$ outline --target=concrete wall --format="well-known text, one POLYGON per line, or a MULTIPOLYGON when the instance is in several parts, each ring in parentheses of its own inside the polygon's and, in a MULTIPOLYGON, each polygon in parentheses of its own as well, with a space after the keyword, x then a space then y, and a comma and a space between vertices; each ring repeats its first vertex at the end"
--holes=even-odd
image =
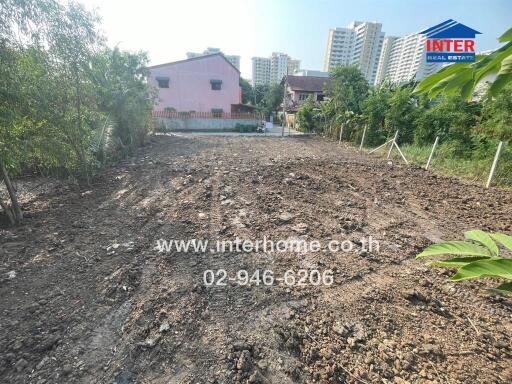
POLYGON ((156 125, 157 129, 163 129, 167 131, 174 131, 172 130, 181 131, 192 130, 201 131, 214 131, 227 130, 231 131, 236 128, 237 124, 246 125, 255 125, 259 122, 257 120, 243 119, 201 119, 187 118, 183 119, 175 118, 156 118, 156 125))
POLYGON ((168 107, 180 112, 194 111, 199 112, 210 112, 214 109, 221 109, 225 112, 231 112, 231 105, 241 103, 240 74, 227 60, 220 55, 213 55, 150 67, 149 83, 159 92, 155 111, 161 111, 168 107), (169 88, 159 88, 155 77, 169 77, 169 88), (221 90, 212 90, 210 80, 222 80, 221 90))

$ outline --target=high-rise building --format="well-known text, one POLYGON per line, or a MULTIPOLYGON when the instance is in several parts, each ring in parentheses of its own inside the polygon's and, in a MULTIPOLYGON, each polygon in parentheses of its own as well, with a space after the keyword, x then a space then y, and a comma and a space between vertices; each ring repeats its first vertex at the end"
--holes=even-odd
POLYGON ((328 71, 341 64, 346 65, 357 65, 370 84, 374 83, 377 72, 380 54, 384 38, 384 32, 381 31, 382 24, 378 23, 354 21, 345 28, 335 28, 330 30, 328 36, 324 65, 324 71, 328 71))
POLYGON ((262 84, 279 83, 285 75, 294 73, 300 69, 300 61, 292 59, 291 57, 286 54, 277 52, 273 52, 271 56, 267 58, 259 57, 252 57, 252 76, 253 84, 262 84))
POLYGON ((228 61, 232 63, 239 71, 240 69, 240 56, 236 55, 227 55, 222 52, 219 48, 208 47, 206 50, 201 53, 191 52, 187 52, 187 58, 192 58, 201 56, 214 54, 218 53, 222 53, 228 61))
POLYGON ((253 85, 267 84, 270 83, 270 68, 271 64, 270 62, 270 58, 256 57, 252 57, 252 81, 253 85))
POLYGON ((288 63, 288 73, 289 75, 293 75, 300 70, 300 60, 297 60, 289 58, 288 63))
POLYGON ((385 78, 389 63, 390 56, 393 44, 400 37, 392 36, 385 36, 382 47, 375 81, 375 84, 379 84, 385 78))
POLYGON ((420 80, 436 72, 441 69, 442 63, 427 63, 426 60, 425 46, 426 36, 416 33, 402 37, 386 37, 382 47, 375 84, 378 84, 386 79, 393 83, 404 83, 413 80, 420 80))

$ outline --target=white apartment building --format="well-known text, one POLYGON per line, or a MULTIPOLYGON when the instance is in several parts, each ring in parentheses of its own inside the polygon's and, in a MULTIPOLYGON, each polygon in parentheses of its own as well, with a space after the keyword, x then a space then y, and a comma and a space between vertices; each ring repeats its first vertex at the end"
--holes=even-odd
POLYGON ((214 54, 218 53, 222 53, 227 60, 234 66, 239 70, 240 70, 240 56, 236 55, 227 55, 222 52, 219 48, 208 47, 203 53, 190 52, 186 52, 187 58, 192 58, 201 56, 214 54))
POLYGON ((292 75, 297 76, 316 77, 325 77, 325 78, 329 77, 329 73, 328 72, 315 70, 302 69, 298 71, 297 71, 292 75))
POLYGON ((329 30, 324 65, 324 71, 328 71, 339 65, 357 65, 370 84, 373 84, 377 75, 378 64, 384 38, 384 32, 381 31, 382 27, 382 23, 365 22, 355 21, 344 28, 336 28, 329 30))
POLYGON ((252 57, 252 81, 253 85, 268 84, 270 83, 270 74, 271 70, 270 69, 271 65, 270 58, 258 57, 252 57))
POLYGON ((294 73, 300 69, 300 60, 295 60, 286 54, 278 52, 273 52, 271 56, 267 58, 261 57, 252 57, 252 80, 254 85, 261 84, 279 83, 285 75, 294 73))
POLYGON ((413 80, 420 80, 436 72, 441 69, 443 63, 427 63, 426 60, 425 46, 426 36, 415 33, 402 37, 386 37, 382 47, 375 84, 379 84, 386 79, 393 83, 404 83, 413 80))

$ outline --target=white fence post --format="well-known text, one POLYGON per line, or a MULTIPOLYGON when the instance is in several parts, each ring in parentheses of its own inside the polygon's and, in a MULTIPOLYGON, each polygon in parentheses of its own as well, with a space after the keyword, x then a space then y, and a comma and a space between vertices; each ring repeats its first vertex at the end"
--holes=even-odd
POLYGON ((396 143, 396 141, 398 134, 398 130, 397 130, 393 139, 392 140, 388 153, 387 158, 388 159, 390 158, 392 149, 393 149, 394 143, 396 143))
POLYGON ((344 124, 340 125, 340 131, 339 140, 339 144, 341 144, 342 138, 343 129, 343 125, 344 124))
POLYGON ((425 167, 425 170, 429 170, 428 169, 431 163, 435 149, 438 143, 439 137, 440 136, 436 136, 435 142, 434 143, 432 149, 425 167))
POLYGON ((365 125, 364 128, 362 137, 359 149, 359 151, 362 151, 364 141, 367 127, 367 125, 365 125))
POLYGON ((494 158, 493 162, 487 182, 486 187, 487 188, 489 188, 492 182, 492 180, 494 176, 498 161, 501 151, 503 143, 504 142, 500 141, 494 158))

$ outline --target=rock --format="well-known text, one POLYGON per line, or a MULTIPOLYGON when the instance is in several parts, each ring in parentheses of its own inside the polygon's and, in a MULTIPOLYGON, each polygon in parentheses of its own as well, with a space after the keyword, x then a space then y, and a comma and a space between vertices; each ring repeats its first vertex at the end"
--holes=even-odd
POLYGON ((421 302, 426 303, 429 301, 428 297, 424 296, 421 292, 418 291, 413 289, 411 289, 404 292, 403 293, 403 297, 411 302, 416 304, 421 302))
POLYGON ((14 279, 16 277, 16 273, 13 269, 11 272, 10 270, 7 274, 8 279, 14 279))
POLYGON ((46 356, 37 364, 36 369, 36 370, 40 370, 45 364, 48 360, 49 359, 48 356, 46 356))
POLYGON ((256 371, 249 377, 248 382, 248 383, 255 384, 260 384, 265 382, 265 378, 263 376, 259 371, 256 371))
POLYGON ((344 336, 348 335, 349 331, 350 330, 346 327, 338 323, 333 326, 333 331, 338 334, 342 336, 344 336))
POLYGON ((28 362, 24 359, 22 358, 18 360, 15 365, 15 368, 17 372, 21 372, 28 366, 28 362))
POLYGON ((257 364, 260 369, 264 371, 268 368, 268 363, 264 360, 259 360, 257 364))
POLYGON ((151 337, 146 338, 145 342, 145 346, 150 347, 154 347, 158 342, 160 338, 160 336, 159 334, 151 337))
POLYGON ((71 365, 67 364, 66 363, 63 367, 63 368, 62 372, 64 376, 66 376, 70 375, 73 371, 73 369, 71 365))
POLYGON ((283 212, 283 213, 279 215, 279 219, 282 223, 286 223, 290 222, 293 218, 294 217, 291 213, 287 212, 283 212))
POLYGON ((204 219, 206 218, 206 214, 202 212, 201 211, 198 215, 199 220, 200 219, 204 219))
POLYGON ((164 323, 163 321, 159 328, 159 332, 166 332, 170 329, 170 325, 169 325, 168 321, 164 321, 164 323))
POLYGON ((298 223, 291 229, 294 230, 296 232, 300 234, 305 234, 308 230, 308 225, 304 223, 298 223))
POLYGON ((251 359, 250 352, 247 350, 243 350, 240 356, 237 361, 236 367, 239 371, 244 372, 248 372, 250 369, 252 364, 251 359))
POLYGON ((236 341, 238 342, 234 342, 232 346, 233 350, 238 351, 248 350, 248 351, 252 350, 252 345, 249 344, 249 343, 241 341, 236 341))
POLYGON ((441 350, 438 346, 428 343, 430 344, 425 344, 422 346, 422 350, 421 353, 425 355, 440 355, 442 354, 441 350))

